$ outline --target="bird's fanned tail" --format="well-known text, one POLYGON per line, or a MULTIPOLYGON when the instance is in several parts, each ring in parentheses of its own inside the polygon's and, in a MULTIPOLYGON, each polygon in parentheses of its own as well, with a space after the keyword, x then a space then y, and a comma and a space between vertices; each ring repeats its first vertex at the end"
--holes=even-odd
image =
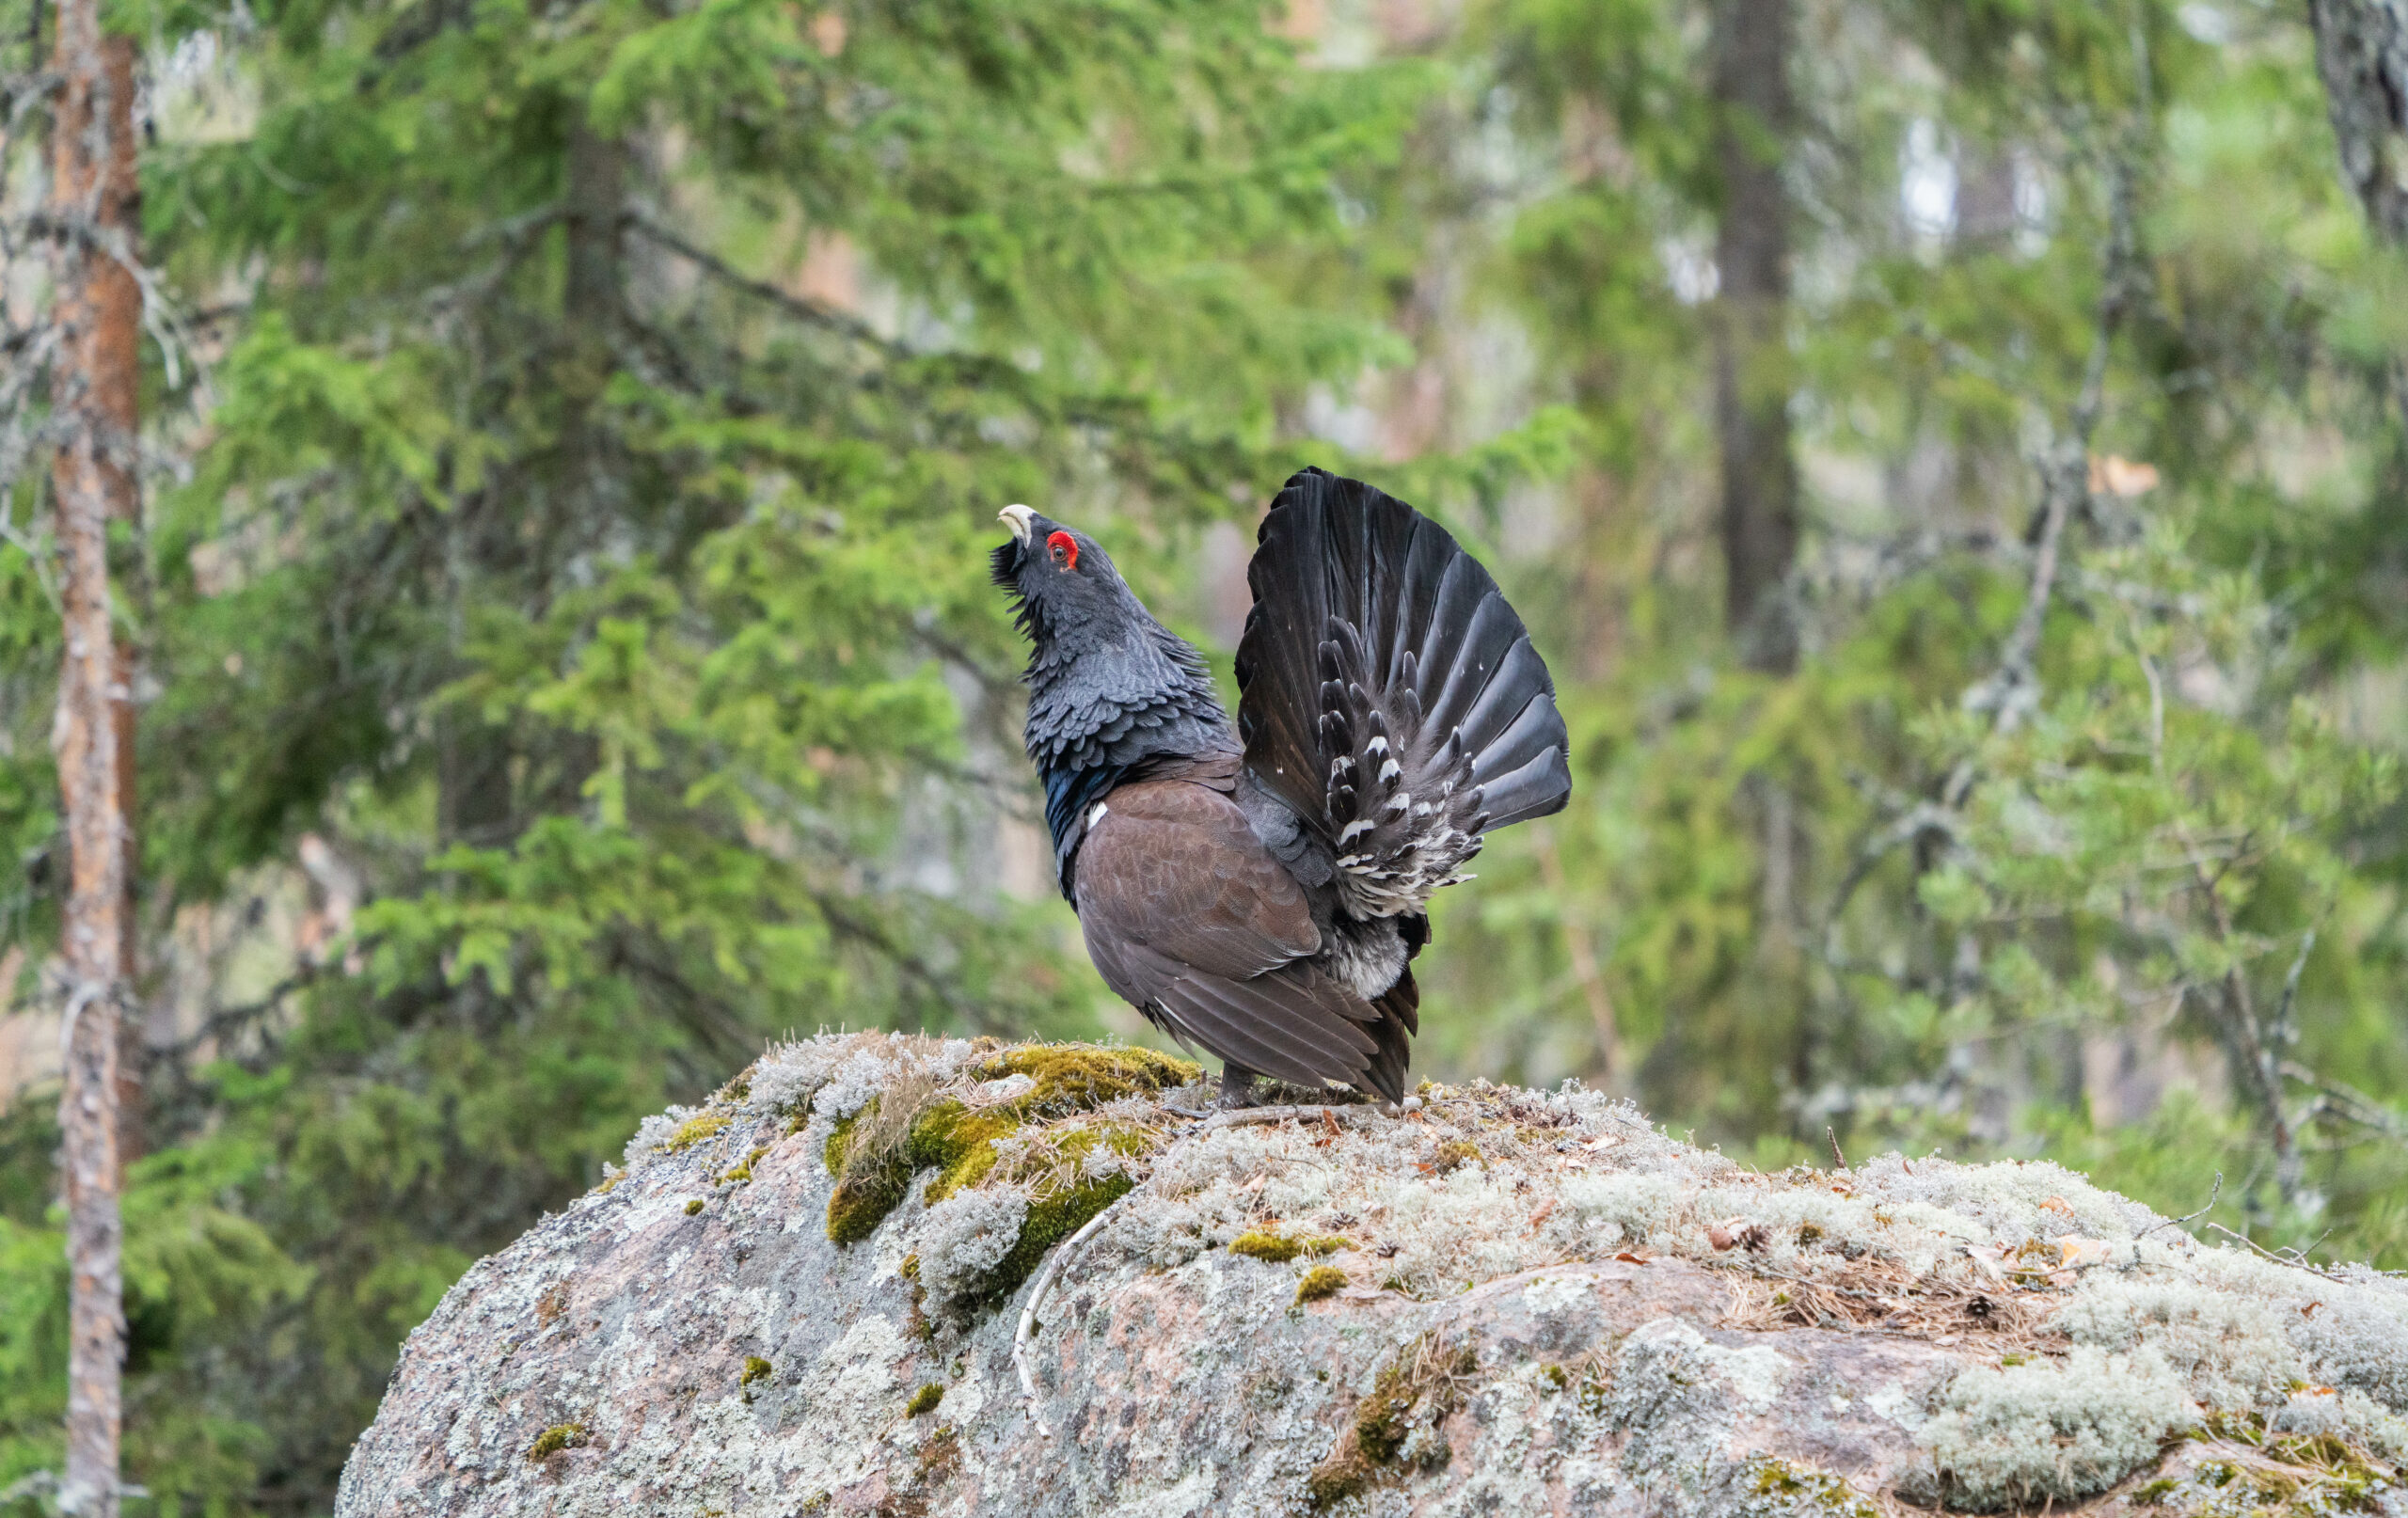
POLYGON ((1456 878, 1487 830, 1560 810, 1569 797, 1568 740, 1547 670, 1492 577, 1438 525, 1371 486, 1309 468, 1290 479, 1263 523, 1248 577, 1255 599, 1237 657, 1246 768, 1332 850, 1340 890, 1352 911, 1370 918, 1418 913, 1433 892, 1456 878))

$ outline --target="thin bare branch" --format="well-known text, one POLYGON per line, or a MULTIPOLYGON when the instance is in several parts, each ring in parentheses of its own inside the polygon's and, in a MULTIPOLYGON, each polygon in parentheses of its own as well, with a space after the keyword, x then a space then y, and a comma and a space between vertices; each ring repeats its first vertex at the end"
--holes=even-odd
POLYGON ((645 213, 633 210, 625 213, 624 227, 696 266, 722 285, 777 308, 800 321, 840 335, 892 357, 913 356, 901 345, 884 338, 860 320, 816 301, 742 274, 719 257, 684 239, 645 213))

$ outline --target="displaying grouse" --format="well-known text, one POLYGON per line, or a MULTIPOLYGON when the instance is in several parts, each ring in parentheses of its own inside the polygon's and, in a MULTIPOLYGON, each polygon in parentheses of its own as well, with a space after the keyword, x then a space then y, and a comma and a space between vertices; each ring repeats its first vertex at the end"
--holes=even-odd
POLYGON ((1339 1082, 1400 1100, 1419 1004, 1409 963, 1429 938, 1425 903, 1478 853, 1486 831, 1562 809, 1570 793, 1566 734, 1546 668, 1490 575, 1434 521, 1366 484, 1308 468, 1289 480, 1262 523, 1247 577, 1255 598, 1238 651, 1239 730, 1233 734, 1202 656, 1147 612, 1093 538, 1017 504, 999 514, 1012 538, 993 552, 993 579, 1017 597, 1020 625, 1032 641, 1025 745, 1043 780, 1060 888, 1075 907, 1092 959, 1107 984, 1166 1033, 1224 1060, 1223 1101, 1247 1102, 1258 1073, 1313 1087, 1339 1082))

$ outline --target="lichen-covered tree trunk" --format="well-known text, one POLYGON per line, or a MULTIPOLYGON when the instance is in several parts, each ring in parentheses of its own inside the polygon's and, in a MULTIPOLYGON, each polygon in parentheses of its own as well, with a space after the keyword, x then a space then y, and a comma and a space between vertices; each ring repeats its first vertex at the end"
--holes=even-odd
MULTIPOLYGON (((626 457, 604 409, 604 393, 618 366, 626 270, 621 252, 629 156, 626 140, 597 132, 581 118, 581 103, 560 155, 563 278, 557 324, 547 339, 547 398, 557 408, 553 445, 541 458, 502 467, 457 509, 449 530, 454 656, 467 661, 471 605, 481 599, 500 599, 540 618, 560 588, 607 549, 602 540, 626 514, 626 457)), ((490 849, 508 846, 537 816, 577 809, 582 783, 599 759, 590 736, 551 733, 538 740, 467 707, 454 707, 439 717, 438 816, 445 840, 490 849)))
POLYGON ((53 138, 53 209, 59 251, 55 317, 60 335, 53 412, 61 437, 52 471, 63 572, 64 661, 54 737, 69 836, 71 890, 63 941, 70 980, 61 1119, 71 1293, 66 1472, 60 1505, 71 1513, 111 1515, 117 1511, 123 1330, 119 1254, 120 1081, 126 1074, 119 1042, 127 970, 129 689, 110 612, 108 521, 134 515, 140 290, 133 273, 136 199, 132 119, 134 41, 103 33, 96 0, 65 0, 59 9, 55 64, 61 82, 53 138))
POLYGON ((1789 291, 1787 205, 1780 169, 1793 113, 1787 71, 1793 24, 1789 0, 1718 0, 1712 8, 1711 92, 1716 115, 1715 154, 1721 185, 1717 250, 1719 291, 1715 324, 1715 401, 1721 463, 1727 620, 1750 668, 1783 673, 1795 666, 1798 635, 1781 590, 1797 554, 1798 483, 1791 449, 1785 323, 1789 291))
POLYGON ((2396 245, 2408 241, 2408 188, 2400 179, 2403 134, 2408 134, 2408 0, 2309 0, 2307 8, 2316 41, 2317 57, 2343 175, 2383 239, 2396 245))
MULTIPOLYGON (((2394 249, 2408 245, 2408 184, 2402 178, 2408 146, 2408 0, 2308 0, 2308 14, 2315 39, 2317 59, 2343 178, 2359 200, 2379 239, 2394 249)), ((2396 357, 2388 373, 2393 402, 2408 422, 2408 365, 2396 357)))

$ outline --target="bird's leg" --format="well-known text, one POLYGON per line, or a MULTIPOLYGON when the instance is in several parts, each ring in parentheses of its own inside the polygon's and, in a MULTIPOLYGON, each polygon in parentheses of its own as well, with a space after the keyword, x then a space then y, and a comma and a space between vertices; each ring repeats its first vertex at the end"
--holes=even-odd
POLYGON ((1230 1063, 1225 1063, 1217 1105, 1226 1110, 1235 1110, 1253 1107, 1258 1104, 1254 1089, 1258 1078, 1256 1073, 1230 1063))

